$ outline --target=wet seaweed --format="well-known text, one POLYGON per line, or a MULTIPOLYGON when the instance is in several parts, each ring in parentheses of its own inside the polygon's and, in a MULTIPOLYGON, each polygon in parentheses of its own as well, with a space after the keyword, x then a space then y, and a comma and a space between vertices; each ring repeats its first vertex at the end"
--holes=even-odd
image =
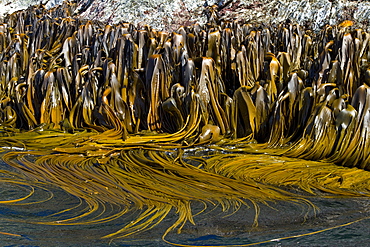
POLYGON ((129 23, 110 25, 73 18, 74 3, 67 2, 48 11, 40 5, 8 15, 0 26, 0 144, 3 148, 2 160, 27 175, 28 179, 56 185, 83 200, 89 205, 86 211, 69 218, 61 218, 58 213, 35 223, 52 224, 93 224, 106 222, 141 209, 141 215, 107 238, 125 237, 156 227, 172 210, 178 214, 178 219, 164 234, 176 229, 180 232, 186 221, 195 224, 191 202, 202 202, 205 208, 219 206, 225 211, 233 211, 252 206, 256 212, 254 226, 258 223, 259 205, 279 200, 301 203, 316 209, 309 200, 309 196, 325 192, 325 196, 369 196, 369 139, 370 34, 360 29, 355 29, 350 21, 332 26, 327 25, 318 33, 290 23, 271 26, 212 20, 204 26, 194 25, 180 28, 172 33, 153 29, 148 26, 136 27, 129 23), (107 203, 118 206, 120 210, 107 216, 95 213, 107 203), (192 153, 194 149, 202 152, 201 156, 192 153))

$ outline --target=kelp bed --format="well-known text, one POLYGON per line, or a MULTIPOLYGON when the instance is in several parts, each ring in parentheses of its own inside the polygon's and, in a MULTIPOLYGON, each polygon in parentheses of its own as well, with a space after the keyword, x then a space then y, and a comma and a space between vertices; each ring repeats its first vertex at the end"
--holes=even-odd
MULTIPOLYGON (((290 23, 276 25, 246 24, 234 22, 218 22, 214 7, 209 9, 209 24, 182 27, 172 33, 155 30, 148 26, 136 27, 127 23, 108 25, 72 18, 77 4, 65 1, 61 6, 47 10, 40 5, 8 15, 0 28, 0 119, 2 160, 25 176, 3 170, 1 182, 24 185, 52 184, 79 198, 89 206, 83 209, 69 208, 34 222, 39 224, 71 225, 104 223, 139 210, 140 214, 121 229, 104 237, 121 238, 154 228, 166 218, 170 212, 176 212, 178 218, 164 233, 163 240, 170 231, 177 229, 179 233, 186 222, 194 223, 193 216, 214 207, 221 207, 227 214, 252 206, 257 214, 252 224, 257 225, 260 205, 279 200, 308 205, 316 210, 309 198, 315 195, 330 197, 369 197, 370 143, 370 34, 362 29, 353 29, 351 20, 335 26, 325 26, 318 33, 290 23), (204 209, 195 213, 191 205, 195 202, 203 204, 204 209), (78 212, 67 218, 65 212, 78 212), (117 210, 105 210, 109 205, 117 210)), ((29 194, 24 197, 0 202, 13 205, 27 203, 35 191, 31 188, 29 194)))

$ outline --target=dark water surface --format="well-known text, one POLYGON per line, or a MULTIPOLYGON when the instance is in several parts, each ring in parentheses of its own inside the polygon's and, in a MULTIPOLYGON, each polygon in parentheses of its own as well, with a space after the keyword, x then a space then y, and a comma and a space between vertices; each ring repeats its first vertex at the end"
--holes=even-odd
MULTIPOLYGON (((180 234, 175 231, 168 234, 166 240, 173 243, 191 246, 220 246, 227 245, 241 246, 261 242, 260 246, 370 246, 370 218, 370 198, 326 198, 317 196, 309 199, 320 209, 316 211, 308 205, 296 204, 288 202, 279 202, 262 205, 257 228, 252 226, 255 213, 253 206, 243 206, 233 214, 222 212, 221 207, 210 207, 204 213, 194 217, 196 225, 187 223, 180 234), (300 236, 285 239, 290 236, 300 236)), ((33 186, 35 190, 31 197, 20 202, 0 204, 0 246, 173 246, 162 240, 162 236, 166 229, 174 223, 177 218, 175 210, 155 228, 127 238, 110 240, 101 238, 120 229, 140 213, 138 211, 111 221, 99 224, 63 225, 47 225, 34 223, 49 221, 54 218, 50 216, 68 208, 75 209, 58 214, 62 219, 87 209, 86 203, 56 187, 35 182, 33 186)), ((11 175, 4 175, 0 183, 0 200, 10 200, 26 196, 32 191, 31 187, 20 182, 12 182, 11 175)), ((119 206, 105 205, 105 209, 96 213, 96 217, 120 211, 119 206)), ((204 205, 193 203, 194 212, 200 211, 204 205)), ((5 170, 13 170, 2 162, 0 169, 5 170)))

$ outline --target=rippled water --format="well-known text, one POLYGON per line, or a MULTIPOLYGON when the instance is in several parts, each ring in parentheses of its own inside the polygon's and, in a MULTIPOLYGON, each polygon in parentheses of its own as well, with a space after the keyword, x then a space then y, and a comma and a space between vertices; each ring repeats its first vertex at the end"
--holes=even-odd
MULTIPOLYGON (((311 207, 287 202, 279 202, 262 205, 260 214, 258 227, 251 227, 255 213, 253 208, 242 207, 239 211, 231 215, 227 215, 218 207, 209 210, 205 213, 194 217, 196 225, 186 224, 181 233, 172 232, 165 237, 169 242, 191 246, 218 245, 246 245, 266 241, 262 246, 367 246, 370 241, 368 226, 370 226, 370 207, 370 198, 333 198, 315 197, 310 199, 320 210, 315 212, 311 207), (314 233, 316 234, 297 237, 292 236, 314 233), (357 220, 361 220, 349 225, 338 227, 357 220), (290 236, 293 238, 283 239, 290 236), (328 229, 322 232, 317 231, 328 229)), ((33 195, 20 203, 9 204, 5 203, 0 204, 0 246, 147 246, 172 246, 161 239, 164 232, 176 219, 175 211, 159 225, 153 229, 129 238, 112 240, 101 239, 103 236, 118 230, 135 218, 136 214, 126 216, 107 223, 88 225, 84 224, 71 226, 34 224, 47 220, 49 216, 62 210, 68 208, 76 207, 73 212, 65 212, 60 216, 67 216, 79 210, 83 211, 88 205, 60 189, 48 184, 33 183, 35 190, 33 195)), ((33 191, 29 186, 11 182, 11 176, 7 175, 0 181, 0 200, 10 200, 25 196, 33 191)), ((119 209, 111 205, 106 205, 105 211, 114 211, 119 209)), ((193 204, 194 212, 202 209, 202 205, 193 204)), ((5 164, 1 163, 0 169, 13 170, 5 164)))

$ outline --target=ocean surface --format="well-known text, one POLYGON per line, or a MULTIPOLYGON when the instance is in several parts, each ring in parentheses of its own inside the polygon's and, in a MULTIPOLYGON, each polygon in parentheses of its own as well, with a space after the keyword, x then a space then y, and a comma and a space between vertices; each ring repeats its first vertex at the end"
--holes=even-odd
MULTIPOLYGON (((258 226, 253 226, 255 211, 252 204, 247 203, 236 211, 223 212, 221 207, 209 205, 205 212, 194 217, 195 225, 187 222, 181 232, 171 231, 163 241, 162 237, 167 228, 171 226, 177 218, 175 210, 158 225, 152 229, 126 238, 108 239, 102 237, 120 229, 135 218, 141 211, 135 212, 107 222, 92 224, 63 225, 54 220, 52 225, 42 223, 55 219, 55 215, 63 217, 80 213, 86 211, 88 207, 85 202, 52 185, 35 182, 27 182, 14 178, 13 173, 7 174, 6 171, 17 172, 1 161, 0 165, 3 175, 0 180, 0 246, 173 246, 172 243, 182 246, 337 246, 370 246, 370 199, 365 197, 347 198, 340 197, 334 198, 328 198, 328 193, 308 198, 317 208, 309 204, 279 201, 260 206, 260 212, 258 220, 258 226), (29 197, 18 202, 12 200, 29 197), (72 210, 60 212, 68 208, 72 210)), ((96 218, 117 212, 122 209, 114 205, 103 205, 96 214, 96 218)), ((194 212, 201 211, 204 204, 192 203, 194 212)))

